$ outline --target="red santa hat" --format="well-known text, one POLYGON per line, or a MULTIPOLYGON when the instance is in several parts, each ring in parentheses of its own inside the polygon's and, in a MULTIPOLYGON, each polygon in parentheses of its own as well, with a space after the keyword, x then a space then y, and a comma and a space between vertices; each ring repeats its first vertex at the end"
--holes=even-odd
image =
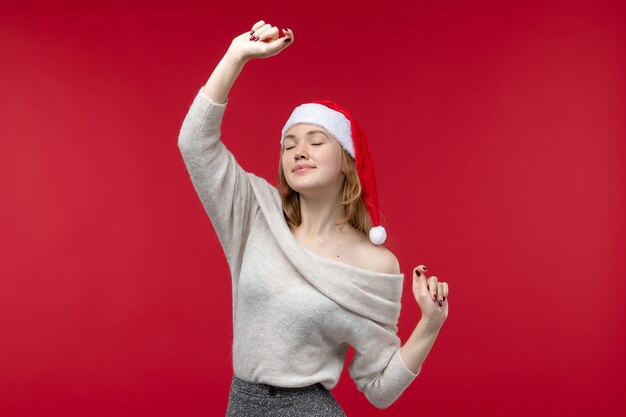
POLYGON ((327 100, 318 100, 299 105, 293 111, 282 130, 281 145, 283 145, 284 139, 289 128, 298 123, 308 123, 320 126, 329 132, 351 156, 355 161, 356 168, 362 189, 361 198, 370 216, 373 226, 369 231, 369 237, 371 242, 377 245, 383 244, 387 236, 384 227, 380 225, 378 196, 370 147, 364 132, 348 111, 337 103, 327 100))

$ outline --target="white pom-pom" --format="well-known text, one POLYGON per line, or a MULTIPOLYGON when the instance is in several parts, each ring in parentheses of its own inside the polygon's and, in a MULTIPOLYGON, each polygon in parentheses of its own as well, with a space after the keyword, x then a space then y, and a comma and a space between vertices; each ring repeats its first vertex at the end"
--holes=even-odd
POLYGON ((384 243, 386 239, 387 235, 385 230, 384 227, 380 226, 376 226, 376 227, 371 228, 369 232, 369 237, 371 242, 376 245, 380 245, 384 243))

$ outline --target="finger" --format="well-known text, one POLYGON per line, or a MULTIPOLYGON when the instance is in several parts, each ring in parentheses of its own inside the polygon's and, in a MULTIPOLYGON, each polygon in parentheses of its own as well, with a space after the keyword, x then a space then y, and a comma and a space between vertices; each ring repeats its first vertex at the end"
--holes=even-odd
POLYGON ((419 267, 416 267, 413 272, 413 276, 414 280, 423 292, 424 293, 428 292, 428 287, 426 281, 425 275, 419 271, 419 267))
POLYGON ((283 33, 292 40, 293 40, 294 37, 293 32, 291 29, 287 28, 285 29, 283 29, 283 33))
POLYGON ((261 34, 272 27, 270 24, 265 24, 255 30, 254 31, 251 36, 261 37, 260 36, 261 34))
POLYGON ((446 282, 443 282, 443 298, 445 302, 447 299, 449 290, 448 285, 446 282))
POLYGON ((438 282, 437 287, 437 299, 439 306, 442 306, 443 304, 443 284, 442 282, 438 282))
POLYGON ((266 30, 257 36, 260 38, 259 41, 265 41, 265 40, 277 37, 278 33, 278 28, 272 26, 269 30, 266 30))
POLYGON ((428 278, 428 283, 429 291, 433 300, 433 301, 437 301, 437 295, 436 297, 437 291, 437 286, 438 280, 436 276, 430 276, 432 277, 428 278))
POLYGON ((267 49, 264 50, 264 52, 269 53, 269 57, 277 54, 290 45, 293 42, 283 42, 289 38, 283 37, 268 42, 263 44, 262 46, 266 46, 267 49))
POLYGON ((254 34, 254 31, 263 26, 266 23, 262 20, 260 20, 253 25, 251 29, 250 35, 254 34))
POLYGON ((283 32, 286 36, 282 39, 284 39, 283 42, 288 45, 291 43, 293 43, 294 37, 293 32, 290 30, 292 29, 283 29, 283 32))

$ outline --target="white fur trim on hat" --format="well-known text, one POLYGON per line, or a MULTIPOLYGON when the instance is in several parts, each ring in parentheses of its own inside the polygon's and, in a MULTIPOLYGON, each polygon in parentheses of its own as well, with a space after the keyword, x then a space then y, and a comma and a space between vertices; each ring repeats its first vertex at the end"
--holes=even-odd
POLYGON ((293 111, 282 130, 281 145, 283 145, 284 139, 288 130, 294 125, 300 123, 307 123, 319 125, 328 131, 342 146, 353 158, 355 158, 354 145, 352 139, 352 131, 350 122, 342 113, 329 108, 324 105, 316 103, 305 103, 296 107, 293 111))

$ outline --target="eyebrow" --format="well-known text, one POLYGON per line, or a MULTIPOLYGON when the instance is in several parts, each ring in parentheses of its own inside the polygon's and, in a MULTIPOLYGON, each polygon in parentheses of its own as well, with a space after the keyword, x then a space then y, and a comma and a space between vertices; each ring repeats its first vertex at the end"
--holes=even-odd
MULTIPOLYGON (((328 137, 324 131, 320 130, 309 130, 305 135, 305 136, 309 136, 314 134, 317 133, 321 133, 328 137)), ((292 134, 285 136, 284 140, 289 139, 295 139, 296 137, 292 134)))

